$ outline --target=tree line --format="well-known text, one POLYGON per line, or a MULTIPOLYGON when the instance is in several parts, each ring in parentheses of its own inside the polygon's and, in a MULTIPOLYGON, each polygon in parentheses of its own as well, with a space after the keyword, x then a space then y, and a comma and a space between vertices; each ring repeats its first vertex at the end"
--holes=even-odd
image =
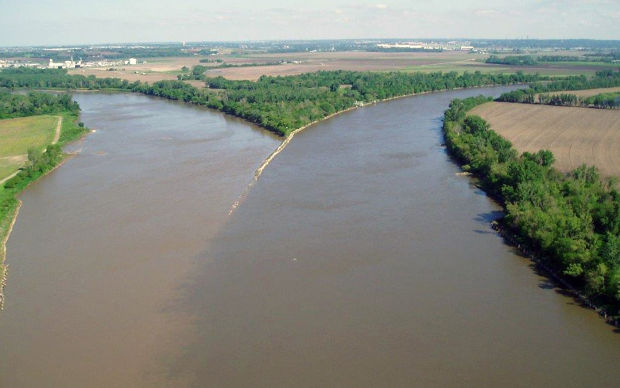
POLYGON ((510 55, 502 57, 496 55, 492 55, 484 61, 487 63, 494 64, 499 64, 511 66, 531 66, 543 63, 572 62, 602 62, 611 63, 616 60, 619 54, 618 52, 612 52, 608 53, 602 53, 583 56, 564 56, 560 55, 556 56, 546 55, 539 56, 527 55, 510 55))
MULTIPOLYGON (((262 76, 258 81, 235 81, 219 77, 211 78, 200 75, 196 77, 205 81, 206 88, 198 88, 181 81, 161 81, 150 84, 110 78, 97 78, 93 76, 69 75, 65 70, 8 69, 0 72, 0 87, 13 88, 111 89, 131 91, 201 105, 243 118, 283 136, 298 128, 337 112, 360 104, 403 95, 449 89, 491 85, 502 85, 531 82, 548 79, 542 76, 519 73, 511 74, 485 74, 478 72, 460 74, 456 72, 418 73, 389 72, 383 73, 344 71, 323 71, 283 77, 262 76)), ((193 69, 192 75, 200 73, 202 67, 193 69)))
POLYGON ((538 62, 533 56, 527 55, 516 55, 501 57, 495 55, 491 55, 490 57, 486 59, 485 63, 495 64, 499 64, 512 66, 516 66, 520 65, 525 66, 538 64, 538 62))
POLYGON ((497 100, 503 102, 510 102, 567 106, 582 106, 586 107, 591 106, 599 108, 612 108, 618 106, 618 93, 602 93, 594 96, 582 98, 570 93, 564 93, 552 95, 544 93, 552 92, 604 88, 608 88, 620 86, 620 71, 605 70, 597 72, 595 76, 591 78, 583 76, 573 76, 563 79, 550 82, 538 82, 531 84, 529 88, 516 90, 502 94, 497 100))
POLYGON ((502 202, 505 210, 504 225, 515 234, 524 245, 539 253, 543 262, 559 272, 592 299, 607 306, 611 312, 618 315, 620 306, 620 195, 616 188, 616 179, 601 179, 596 168, 583 165, 568 174, 563 174, 552 167, 554 160, 553 154, 547 150, 519 155, 510 142, 491 130, 488 123, 480 117, 467 115, 467 111, 479 104, 490 101, 486 96, 461 100, 453 100, 445 114, 443 128, 448 151, 462 164, 464 170, 472 172, 480 178, 483 188, 502 202))
POLYGON ((79 110, 79 106, 74 102, 70 96, 65 94, 59 95, 53 95, 48 93, 30 92, 26 95, 10 93, 6 91, 0 91, 0 119, 28 116, 34 115, 47 114, 68 111, 76 114, 79 110))

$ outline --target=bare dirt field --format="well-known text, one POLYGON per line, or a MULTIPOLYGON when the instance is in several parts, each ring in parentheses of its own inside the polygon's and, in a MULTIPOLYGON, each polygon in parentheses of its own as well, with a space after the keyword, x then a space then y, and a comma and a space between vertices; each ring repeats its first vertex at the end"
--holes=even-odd
POLYGON ((125 67, 127 68, 121 68, 117 70, 111 71, 101 68, 86 68, 74 69, 69 71, 70 74, 77 74, 86 76, 93 75, 99 78, 118 78, 127 80, 131 82, 138 81, 151 83, 163 80, 176 80, 177 78, 176 74, 171 74, 164 72, 158 72, 150 70, 146 71, 137 70, 133 68, 125 67))
POLYGON ((114 66, 112 72, 106 68, 98 68, 94 67, 88 68, 80 68, 69 70, 69 74, 93 75, 99 78, 116 78, 125 79, 131 82, 136 81, 147 82, 151 83, 163 80, 177 80, 177 75, 181 73, 181 69, 184 65, 189 68, 199 64, 200 57, 172 57, 168 58, 151 58, 140 60, 138 64, 134 65, 130 65, 114 66), (141 62, 146 61, 146 63, 141 62))
POLYGON ((220 75, 230 79, 243 79, 256 80, 262 75, 292 75, 323 70, 383 71, 398 70, 410 70, 421 66, 454 65, 474 63, 477 58, 481 60, 482 56, 459 52, 434 52, 428 53, 420 52, 398 53, 370 52, 351 52, 290 53, 282 54, 254 54, 246 55, 242 58, 222 58, 225 62, 234 64, 251 63, 269 63, 283 61, 287 63, 273 66, 235 67, 208 70, 206 75, 213 76, 220 75))
POLYGON ((600 69, 600 67, 565 65, 541 65, 534 67, 507 66, 483 63, 488 56, 484 54, 475 54, 459 51, 429 52, 377 52, 348 51, 342 52, 261 53, 244 53, 240 54, 228 53, 205 57, 196 56, 184 57, 148 58, 147 62, 134 65, 115 66, 113 71, 109 71, 105 68, 86 68, 70 70, 72 74, 94 75, 98 77, 115 77, 132 81, 138 80, 151 83, 162 80, 175 80, 184 65, 189 68, 199 64, 208 67, 206 75, 211 77, 222 76, 229 79, 242 80, 257 80, 261 75, 278 76, 293 75, 324 70, 381 71, 420 71, 424 72, 447 71, 476 71, 496 73, 510 73, 518 71, 553 75, 588 74, 600 69), (212 61, 207 63, 200 63, 201 58, 212 61), (223 64, 234 65, 231 67, 217 67, 223 64), (257 63, 260 66, 249 66, 257 63))
POLYGON ((550 149, 556 158, 555 167, 566 173, 584 163, 597 166, 603 176, 620 176, 620 111, 610 110, 511 103, 491 102, 475 107, 470 113, 481 116, 490 123, 492 129, 511 141, 520 152, 528 151, 533 152, 543 149, 550 149))
POLYGON ((186 80, 184 82, 193 86, 197 88, 206 88, 206 85, 204 81, 198 80, 186 80))
POLYGON ((237 55, 229 54, 205 57, 179 57, 147 59, 147 63, 141 63, 134 65, 115 66, 111 71, 106 68, 85 68, 69 70, 71 74, 94 75, 98 77, 114 77, 133 81, 154 82, 162 80, 174 80, 184 66, 190 68, 198 64, 211 68, 205 74, 211 77, 222 76, 229 79, 255 80, 264 75, 292 75, 325 70, 386 71, 392 70, 419 71, 447 71, 451 70, 464 71, 486 65, 481 62, 484 56, 458 52, 436 52, 426 53, 422 52, 402 53, 352 52, 322 52, 267 54, 251 54, 237 55), (223 63, 232 65, 234 67, 216 68, 223 63), (214 62, 200 64, 200 59, 208 59, 214 62), (268 65, 268 63, 284 62, 280 64, 268 65), (256 63, 261 66, 248 66, 256 63))

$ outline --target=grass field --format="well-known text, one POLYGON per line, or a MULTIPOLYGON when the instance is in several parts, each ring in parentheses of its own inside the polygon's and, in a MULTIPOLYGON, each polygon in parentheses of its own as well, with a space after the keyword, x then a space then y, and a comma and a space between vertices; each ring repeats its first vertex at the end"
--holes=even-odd
POLYGON ((0 143, 0 180, 9 175, 21 167, 24 161, 24 155, 27 154, 29 148, 33 147, 41 150, 51 143, 53 139, 58 120, 56 116, 43 115, 29 117, 0 120, 0 138, 3 140, 0 143))
POLYGON ((492 129, 511 141, 520 152, 528 151, 533 152, 543 149, 550 149, 556 158, 555 167, 564 172, 569 171, 584 163, 597 166, 603 176, 620 176, 620 111, 610 110, 512 103, 490 102, 474 108, 470 113, 480 116, 489 122, 492 129))

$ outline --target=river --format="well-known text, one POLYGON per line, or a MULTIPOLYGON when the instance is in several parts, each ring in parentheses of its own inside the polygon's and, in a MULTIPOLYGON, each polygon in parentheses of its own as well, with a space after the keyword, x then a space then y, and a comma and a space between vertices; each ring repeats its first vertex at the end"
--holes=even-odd
POLYGON ((452 98, 481 94, 500 94, 504 87, 436 93, 397 100, 346 113, 302 131, 268 167, 232 215, 227 212, 251 179, 253 171, 277 145, 277 139, 243 122, 213 112, 132 94, 81 94, 76 97, 83 109, 82 120, 97 131, 71 147, 82 152, 26 191, 21 197, 24 203, 8 246, 9 279, 5 310, 0 316, 0 387, 119 387, 160 386, 234 387, 486 386, 613 387, 620 381, 620 335, 591 312, 562 294, 490 229, 489 221, 499 216, 499 208, 458 171, 441 144, 441 116, 452 98))

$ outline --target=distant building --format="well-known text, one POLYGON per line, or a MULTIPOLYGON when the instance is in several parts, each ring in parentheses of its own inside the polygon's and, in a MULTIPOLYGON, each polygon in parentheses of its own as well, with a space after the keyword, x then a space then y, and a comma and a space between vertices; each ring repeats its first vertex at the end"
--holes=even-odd
POLYGON ((129 58, 129 65, 136 65, 137 63, 137 59, 135 58, 129 58))
POLYGON ((472 46, 461 46, 460 49, 462 51, 469 51, 474 50, 474 47, 472 46))
POLYGON ((50 58, 47 68, 52 69, 70 69, 78 67, 80 67, 81 63, 81 61, 78 63, 74 62, 73 59, 67 61, 61 62, 55 62, 50 58))
POLYGON ((419 43, 415 42, 417 43, 399 43, 391 44, 385 43, 377 44, 378 47, 386 49, 422 49, 425 47, 423 43, 419 43))

